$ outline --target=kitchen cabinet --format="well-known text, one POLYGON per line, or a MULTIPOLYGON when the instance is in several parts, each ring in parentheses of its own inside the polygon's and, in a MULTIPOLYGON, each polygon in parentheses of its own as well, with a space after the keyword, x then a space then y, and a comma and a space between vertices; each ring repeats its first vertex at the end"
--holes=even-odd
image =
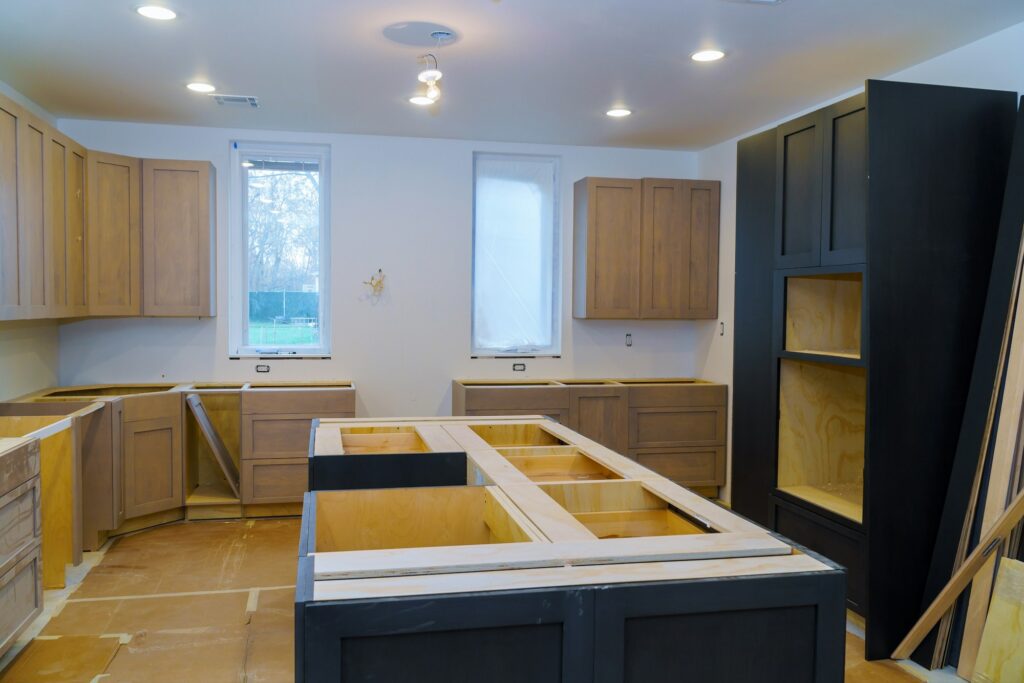
POLYGON ((887 658, 919 616, 932 557, 950 484, 987 293, 1012 138, 1016 97, 1014 93, 871 80, 864 93, 738 142, 732 506, 736 511, 848 566, 848 606, 866 616, 866 658, 887 658))
POLYGON ((41 318, 48 314, 48 296, 47 277, 50 271, 47 255, 49 238, 45 220, 47 131, 46 127, 39 119, 23 111, 18 122, 17 146, 17 201, 18 207, 19 269, 23 299, 22 318, 41 318))
POLYGON ((628 389, 622 386, 590 385, 570 386, 569 428, 621 454, 626 454, 628 445, 628 389))
POLYGON ((214 282, 215 278, 215 216, 213 211, 215 194, 215 170, 210 162, 157 160, 145 159, 142 163, 142 234, 143 314, 147 316, 215 316, 214 282))
POLYGON ((123 398, 122 431, 122 450, 124 469, 124 518, 129 519, 184 506, 183 484, 182 421, 180 394, 174 392, 132 396, 123 398))
POLYGON ((641 180, 598 178, 584 178, 574 185, 574 317, 593 319, 696 319, 717 317, 720 182, 702 181, 646 178, 641 180))
POLYGON ((0 614, 0 657, 2 657, 42 611, 43 597, 41 555, 40 462, 39 442, 35 439, 0 438, 0 605, 4 606, 0 614))
POLYGON ((88 314, 98 316, 139 316, 142 312, 141 289, 141 163, 139 159, 100 152, 89 152, 87 165, 88 211, 87 234, 87 272, 88 314))
POLYGON ((867 112, 864 95, 859 95, 783 124, 776 129, 775 263, 778 268, 864 263, 867 213, 867 112))
POLYGON ((725 485, 726 465, 727 386, 706 381, 681 378, 654 379, 474 380, 454 380, 452 388, 452 414, 472 416, 489 415, 542 415, 547 416, 685 486, 714 487, 725 485))
POLYGON ((0 320, 10 320, 20 317, 22 304, 22 287, 19 264, 18 205, 18 167, 17 150, 18 122, 22 110, 6 99, 0 98, 0 320))
POLYGON ((87 311, 85 274, 85 206, 86 150, 69 138, 54 130, 49 130, 47 138, 46 232, 50 239, 48 287, 50 291, 48 317, 76 317, 85 315, 87 311))

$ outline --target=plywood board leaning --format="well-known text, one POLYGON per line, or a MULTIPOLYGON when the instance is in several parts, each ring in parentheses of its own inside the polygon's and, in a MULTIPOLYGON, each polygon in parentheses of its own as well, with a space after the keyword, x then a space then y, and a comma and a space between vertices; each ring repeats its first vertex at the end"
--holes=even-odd
POLYGON ((1024 639, 1024 563, 1010 559, 1003 559, 1000 564, 979 650, 975 663, 973 679, 974 683, 1014 683, 1024 680, 1024 648, 1020 647, 1024 639))

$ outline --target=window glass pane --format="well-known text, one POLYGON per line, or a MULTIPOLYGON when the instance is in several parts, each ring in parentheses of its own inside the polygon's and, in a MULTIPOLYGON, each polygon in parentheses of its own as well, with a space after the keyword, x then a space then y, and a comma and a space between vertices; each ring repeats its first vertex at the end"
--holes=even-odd
POLYGON ((246 346, 270 350, 288 346, 312 347, 321 346, 320 253, 320 171, 319 162, 297 159, 246 156, 245 161, 249 163, 244 172, 247 255, 247 284, 248 312, 246 346))
POLYGON ((479 154, 475 159, 474 271, 473 294, 473 352, 492 353, 558 353, 559 340, 557 291, 558 263, 557 196, 556 191, 557 159, 479 154))

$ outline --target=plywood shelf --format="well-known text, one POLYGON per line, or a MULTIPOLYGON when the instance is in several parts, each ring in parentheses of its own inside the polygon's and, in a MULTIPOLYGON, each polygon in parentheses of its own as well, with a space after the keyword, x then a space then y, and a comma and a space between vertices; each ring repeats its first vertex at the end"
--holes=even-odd
POLYGON ((858 272, 804 276, 788 276, 785 280, 785 334, 783 348, 787 351, 812 355, 824 355, 850 359, 859 359, 862 355, 862 321, 863 275, 858 272))
POLYGON ((233 493, 226 482, 213 482, 198 486, 189 493, 186 499, 186 505, 190 507, 195 506, 226 505, 236 505, 240 503, 240 499, 233 493))
POLYGON ((859 523, 863 522, 863 483, 852 483, 829 486, 796 485, 779 487, 780 491, 847 518, 859 523))

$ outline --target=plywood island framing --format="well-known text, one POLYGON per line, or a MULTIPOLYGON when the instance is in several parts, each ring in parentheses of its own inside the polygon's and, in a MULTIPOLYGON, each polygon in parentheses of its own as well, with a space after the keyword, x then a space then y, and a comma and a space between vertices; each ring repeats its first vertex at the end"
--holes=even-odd
POLYGON ((314 423, 310 446, 310 491, 305 498, 296 595, 297 681, 362 680, 371 673, 381 680, 595 681, 662 680, 743 681, 747 680, 842 681, 845 576, 842 569, 548 418, 527 416, 432 418, 390 420, 324 419, 314 423))

